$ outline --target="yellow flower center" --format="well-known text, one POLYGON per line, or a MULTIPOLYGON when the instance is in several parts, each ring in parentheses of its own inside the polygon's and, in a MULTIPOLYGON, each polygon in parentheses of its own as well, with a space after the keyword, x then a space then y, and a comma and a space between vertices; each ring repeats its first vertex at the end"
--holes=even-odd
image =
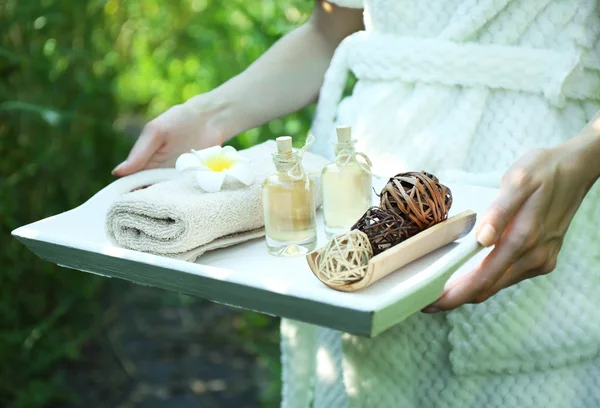
POLYGON ((216 172, 220 172, 231 169, 235 163, 234 159, 222 156, 221 154, 217 156, 208 158, 202 164, 211 170, 211 171, 216 172))

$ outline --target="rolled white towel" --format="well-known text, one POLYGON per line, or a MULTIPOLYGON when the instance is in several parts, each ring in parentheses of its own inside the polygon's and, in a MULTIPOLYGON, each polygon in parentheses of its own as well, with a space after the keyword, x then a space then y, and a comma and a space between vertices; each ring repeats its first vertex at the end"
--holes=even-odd
MULTIPOLYGON (((221 191, 214 193, 207 193, 198 187, 193 172, 183 174, 171 180, 160 182, 143 189, 124 194, 112 204, 108 211, 106 221, 106 230, 109 237, 114 243, 124 248, 191 261, 209 250, 225 247, 247 241, 264 235, 264 220, 262 198, 262 183, 266 177, 276 172, 270 154, 276 151, 276 144, 271 140, 238 153, 249 160, 256 177, 251 186, 245 186, 236 181, 229 180, 225 182, 221 191)), ((303 166, 307 174, 315 181, 317 205, 321 204, 320 174, 328 160, 311 153, 304 153, 303 166)))

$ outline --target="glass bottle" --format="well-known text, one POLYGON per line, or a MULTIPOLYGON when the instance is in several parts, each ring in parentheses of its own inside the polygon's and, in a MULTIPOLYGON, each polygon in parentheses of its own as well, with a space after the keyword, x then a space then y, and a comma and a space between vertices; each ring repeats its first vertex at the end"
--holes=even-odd
POLYGON ((265 179, 263 186, 263 197, 266 240, 269 253, 278 256, 291 256, 305 254, 315 249, 317 242, 316 211, 315 203, 314 184, 310 178, 301 170, 300 158, 298 152, 292 149, 292 138, 288 136, 276 138, 278 152, 273 154, 273 159, 277 172, 265 179))
POLYGON ((370 165, 366 162, 359 163, 356 158, 355 143, 351 138, 351 127, 337 127, 337 142, 335 146, 336 161, 326 166, 322 172, 323 206, 325 229, 326 233, 329 238, 336 234, 348 231, 359 219, 372 204, 372 177, 370 173, 370 165))

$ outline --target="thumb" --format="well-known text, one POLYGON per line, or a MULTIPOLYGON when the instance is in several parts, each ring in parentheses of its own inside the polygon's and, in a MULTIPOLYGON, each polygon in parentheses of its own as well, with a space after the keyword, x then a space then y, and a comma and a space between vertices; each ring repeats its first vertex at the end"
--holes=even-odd
POLYGON ((512 188, 510 183, 506 183, 509 185, 503 185, 494 201, 482 217, 482 221, 477 230, 477 239, 482 245, 487 247, 496 243, 512 219, 528 198, 530 194, 527 188, 512 188))
POLYGON ((162 134, 155 126, 148 124, 144 128, 141 134, 131 150, 127 159, 116 167, 112 172, 113 175, 121 177, 131 174, 144 169, 150 159, 160 147, 163 139, 162 134))

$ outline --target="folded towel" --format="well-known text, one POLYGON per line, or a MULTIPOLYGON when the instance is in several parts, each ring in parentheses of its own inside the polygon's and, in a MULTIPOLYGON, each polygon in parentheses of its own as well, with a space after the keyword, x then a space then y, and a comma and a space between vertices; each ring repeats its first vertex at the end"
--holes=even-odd
MULTIPOLYGON (((206 251, 233 245, 264 235, 264 220, 262 200, 262 181, 276 171, 270 155, 276 151, 276 144, 271 140, 238 153, 249 160, 256 177, 251 186, 245 186, 234 180, 226 180, 221 191, 214 193, 206 193, 198 187, 193 172, 185 173, 176 178, 125 194, 113 203, 107 212, 106 229, 109 238, 116 244, 125 248, 189 261, 193 261, 206 251)), ((316 195, 317 205, 321 204, 320 172, 327 163, 326 159, 311 153, 305 153, 302 166, 316 184, 316 195)))

